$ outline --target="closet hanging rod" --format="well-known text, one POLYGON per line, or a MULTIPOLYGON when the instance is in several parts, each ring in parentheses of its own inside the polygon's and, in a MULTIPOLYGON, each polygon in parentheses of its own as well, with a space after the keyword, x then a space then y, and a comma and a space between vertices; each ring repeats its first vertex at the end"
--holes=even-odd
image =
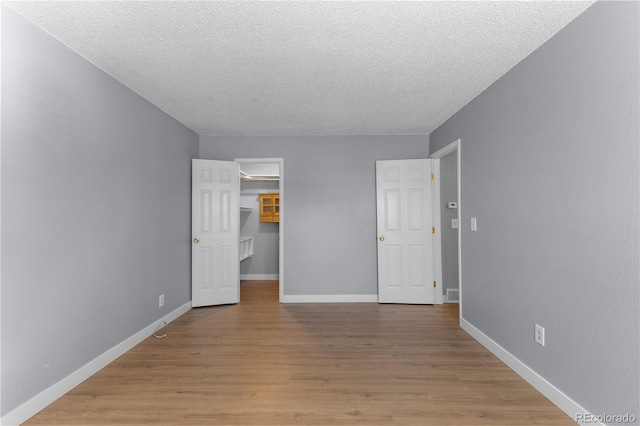
POLYGON ((249 178, 245 177, 241 177, 241 181, 248 181, 246 182, 255 181, 257 182, 262 181, 278 181, 280 180, 279 177, 274 177, 270 178, 266 177, 251 177, 249 178))

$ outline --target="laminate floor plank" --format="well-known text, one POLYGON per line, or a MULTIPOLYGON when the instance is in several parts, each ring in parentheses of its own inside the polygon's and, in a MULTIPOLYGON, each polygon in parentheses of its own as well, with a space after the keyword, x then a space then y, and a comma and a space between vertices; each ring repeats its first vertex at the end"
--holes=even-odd
POLYGON ((326 304, 279 304, 277 281, 246 281, 241 284, 241 304, 192 309, 167 326, 165 339, 150 337, 27 421, 27 425, 448 425, 575 425, 572 420, 459 327, 457 305, 383 305, 372 303, 326 304))

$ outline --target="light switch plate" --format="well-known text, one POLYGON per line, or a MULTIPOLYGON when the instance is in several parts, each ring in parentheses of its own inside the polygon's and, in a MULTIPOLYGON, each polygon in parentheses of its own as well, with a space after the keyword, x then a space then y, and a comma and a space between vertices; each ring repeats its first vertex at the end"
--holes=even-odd
POLYGON ((458 219, 451 219, 451 228, 453 229, 457 229, 459 228, 459 224, 458 219))
POLYGON ((472 217, 471 220, 471 231, 477 231, 477 219, 474 217, 472 217))

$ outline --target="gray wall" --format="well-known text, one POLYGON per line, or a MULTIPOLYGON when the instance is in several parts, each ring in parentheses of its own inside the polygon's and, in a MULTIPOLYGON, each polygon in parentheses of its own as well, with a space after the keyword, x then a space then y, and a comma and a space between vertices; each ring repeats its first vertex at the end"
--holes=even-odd
POLYGON ((2 332, 2 416, 156 320, 190 300, 190 158, 197 158, 198 136, 4 6, 2 12, 2 188, 2 266, 2 332), (165 293, 165 306, 158 309, 158 295, 165 293))
POLYGON ((457 152, 453 152, 440 159, 440 179, 441 219, 442 269, 443 293, 446 293, 446 289, 456 289, 459 287, 458 272, 458 229, 451 228, 451 220, 458 218, 458 209, 452 209, 448 208, 448 202, 458 202, 457 185, 457 152))
POLYGON ((245 275, 277 275, 279 271, 279 223, 259 222, 259 193, 279 193, 279 183, 267 181, 241 182, 240 205, 254 208, 251 212, 240 212, 240 236, 254 237, 254 255, 240 263, 240 270, 241 278, 245 279, 245 275))
POLYGON ((632 414, 639 418, 639 214, 639 6, 638 2, 597 2, 429 136, 432 152, 461 137, 462 269, 462 317, 592 413, 632 414), (546 327, 546 348, 533 342, 534 322, 546 327), (471 216, 478 218, 478 232, 468 230, 471 216))
POLYGON ((283 158, 284 193, 283 200, 284 218, 280 226, 284 226, 284 295, 377 295, 375 160, 428 158, 428 137, 423 136, 331 136, 267 137, 224 137, 200 136, 200 157, 204 159, 232 160, 236 158, 283 158))

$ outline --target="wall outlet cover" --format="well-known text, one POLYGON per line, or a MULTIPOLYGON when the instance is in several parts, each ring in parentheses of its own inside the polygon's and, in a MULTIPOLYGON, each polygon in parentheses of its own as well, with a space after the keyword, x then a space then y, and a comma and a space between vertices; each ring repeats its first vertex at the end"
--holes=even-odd
POLYGON ((534 338, 535 342, 543 346, 545 346, 545 328, 537 324, 535 324, 534 338))

